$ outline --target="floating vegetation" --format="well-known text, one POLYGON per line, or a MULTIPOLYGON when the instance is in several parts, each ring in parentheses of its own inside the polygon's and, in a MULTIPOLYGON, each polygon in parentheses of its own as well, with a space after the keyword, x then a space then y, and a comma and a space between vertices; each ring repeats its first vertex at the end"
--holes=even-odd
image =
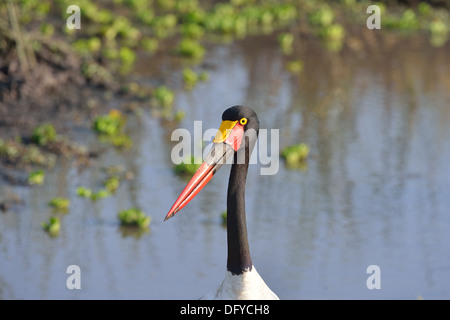
POLYGON ((105 180, 104 185, 106 190, 112 193, 116 191, 120 184, 120 181, 118 177, 116 176, 112 176, 105 180))
POLYGON ((155 107, 161 118, 169 120, 174 118, 174 113, 173 106, 175 98, 174 92, 165 85, 162 85, 155 88, 151 94, 150 103, 153 107, 155 107))
POLYGON ((95 201, 99 199, 105 198, 111 195, 116 192, 120 185, 122 179, 133 179, 133 175, 132 172, 126 170, 121 164, 117 166, 111 166, 106 168, 105 170, 108 176, 103 182, 103 187, 95 191, 91 189, 81 186, 77 187, 76 193, 79 197, 91 199, 91 200, 95 201))
POLYGON ((325 4, 314 10, 308 15, 309 21, 311 25, 317 27, 321 27, 328 26, 332 24, 334 19, 334 12, 331 8, 331 7, 325 4))
POLYGON ((278 35, 278 41, 284 54, 288 55, 292 54, 293 50, 294 36, 292 33, 287 33, 285 32, 278 35))
POLYGON ((187 38, 194 39, 201 39, 205 34, 205 28, 202 26, 196 23, 185 23, 180 27, 180 31, 183 36, 187 38))
POLYGON ((191 88, 193 88, 197 82, 198 81, 198 77, 197 73, 190 68, 184 68, 182 72, 184 82, 186 87, 191 88))
POLYGON ((87 198, 91 198, 92 194, 93 194, 92 190, 81 186, 79 187, 77 187, 76 192, 79 197, 87 198))
POLYGON ((111 143, 114 147, 128 147, 132 145, 131 139, 127 135, 123 133, 126 121, 125 117, 119 110, 113 109, 109 113, 105 115, 101 115, 97 116, 94 120, 93 127, 95 131, 99 134, 99 140, 105 142, 111 143))
POLYGON ((333 9, 327 4, 323 4, 318 7, 318 9, 312 12, 308 15, 308 19, 314 31, 324 43, 326 48, 331 51, 335 52, 340 51, 342 47, 345 34, 345 30, 343 26, 335 21, 335 13, 333 9))
POLYGON ((135 226, 141 228, 148 228, 148 225, 149 227, 151 221, 151 217, 146 215, 143 211, 137 208, 131 208, 129 209, 120 211, 118 215, 118 219, 120 220, 121 225, 126 226, 135 226))
POLYGON ((177 175, 185 177, 191 177, 197 171, 200 166, 202 162, 202 159, 195 158, 194 156, 189 157, 191 158, 186 158, 183 162, 179 164, 174 166, 174 170, 177 175))
POLYGON ((142 39, 141 44, 144 49, 148 52, 150 53, 154 53, 158 50, 159 46, 159 40, 155 38, 147 37, 146 37, 142 39))
POLYGON ((173 120, 177 121, 178 122, 185 118, 186 112, 184 110, 177 110, 174 115, 173 120))
POLYGON ((448 36, 449 29, 445 23, 441 20, 438 19, 431 22, 430 21, 429 27, 429 31, 431 36, 430 41, 430 42, 433 46, 440 47, 444 45, 446 43, 448 36))
MULTIPOLYGON (((21 168, 31 169, 35 166, 48 167, 53 167, 58 156, 88 157, 89 153, 85 147, 77 144, 60 135, 57 135, 52 125, 45 124, 34 128, 32 136, 25 144, 20 137, 14 139, 6 140, 0 139, 0 162, 5 165, 12 165, 21 168)), ((30 184, 32 179, 39 179, 37 172, 36 175, 31 177, 30 184)))
POLYGON ((184 83, 186 88, 191 89, 196 85, 198 81, 206 81, 210 78, 208 73, 204 71, 200 73, 196 73, 195 71, 190 68, 185 68, 183 69, 182 74, 184 83))
POLYGON ((110 196, 112 192, 106 188, 102 188, 94 192, 91 189, 80 186, 79 188, 78 186, 76 192, 79 197, 88 198, 94 201, 110 196))
POLYGON ((325 41, 325 45, 328 50, 333 52, 337 52, 340 51, 344 43, 343 41, 345 36, 345 31, 344 27, 340 24, 335 23, 328 26, 322 27, 319 32, 319 36, 325 41))
POLYGON ((46 124, 39 125, 34 129, 31 137, 32 141, 36 143, 40 146, 44 146, 50 143, 55 141, 57 136, 56 131, 53 125, 48 123, 44 123, 46 124))
POLYGON ((119 71, 122 73, 128 73, 132 68, 136 59, 136 55, 135 53, 131 48, 127 47, 122 47, 119 49, 118 56, 121 63, 119 71))
POLYGON ((60 197, 55 197, 48 202, 48 205, 52 207, 55 211, 62 212, 67 212, 69 208, 70 202, 70 200, 66 198, 60 197))
POLYGON ((294 73, 298 73, 302 71, 303 67, 303 62, 299 60, 291 60, 293 61, 288 61, 286 64, 286 69, 291 72, 294 73))
POLYGON ((114 176, 121 180, 130 180, 134 178, 134 173, 126 169, 123 165, 119 164, 120 165, 112 165, 105 168, 104 171, 108 174, 109 178, 114 176))
POLYGON ((189 38, 183 38, 175 49, 174 53, 178 53, 181 56, 199 60, 203 57, 205 52, 205 48, 200 44, 198 40, 193 39, 189 38))
POLYGON ((91 193, 91 197, 90 195, 91 200, 95 201, 99 199, 105 198, 111 195, 111 192, 106 189, 99 189, 98 191, 94 192, 91 193))
POLYGON ((226 227, 227 223, 227 210, 226 210, 222 212, 221 215, 221 222, 222 226, 226 227))
POLYGON ((113 109, 109 113, 105 115, 101 115, 97 116, 94 120, 94 124, 93 126, 95 131, 100 134, 104 134, 109 136, 113 136, 122 133, 123 128, 126 122, 125 118, 119 110, 113 109))
POLYGON ((171 107, 173 104, 175 97, 175 95, 173 91, 166 86, 162 85, 154 89, 152 96, 151 101, 153 105, 158 105, 162 107, 171 107))
MULTIPOLYGON (((61 135, 57 134, 55 129, 53 125, 49 123, 45 123, 35 127, 32 133, 31 137, 31 141, 36 144, 40 148, 50 152, 57 155, 70 156, 88 156, 88 152, 87 148, 76 143, 61 135)), ((34 150, 30 149, 34 154, 34 155, 38 156, 38 153, 34 150)))
POLYGON ((60 218, 56 216, 53 216, 52 218, 51 216, 48 222, 44 222, 41 224, 43 229, 47 232, 48 232, 51 237, 57 237, 59 234, 61 226, 60 218))
POLYGON ((29 173, 28 178, 28 183, 31 185, 41 185, 44 181, 45 175, 44 170, 40 169, 42 170, 36 170, 29 173))
POLYGON ((120 135, 115 135, 105 139, 105 137, 99 137, 100 139, 100 141, 105 141, 109 142, 114 146, 118 148, 127 148, 131 146, 132 145, 132 141, 128 135, 124 134, 118 134, 120 135))
POLYGON ((0 139, 0 155, 6 158, 13 159, 17 158, 19 156, 20 150, 20 144, 16 141, 10 141, 6 142, 2 139, 0 139))
POLYGON ((18 166, 23 166, 36 165, 50 167, 54 165, 56 158, 55 154, 50 154, 41 150, 40 148, 34 145, 25 145, 19 140, 10 140, 6 141, 0 138, 0 158, 4 163, 11 164, 18 166))
POLYGON ((309 154, 310 150, 309 146, 304 143, 299 143, 301 144, 292 145, 287 147, 282 150, 280 155, 285 161, 287 166, 291 168, 303 168, 305 163, 305 161, 309 154))

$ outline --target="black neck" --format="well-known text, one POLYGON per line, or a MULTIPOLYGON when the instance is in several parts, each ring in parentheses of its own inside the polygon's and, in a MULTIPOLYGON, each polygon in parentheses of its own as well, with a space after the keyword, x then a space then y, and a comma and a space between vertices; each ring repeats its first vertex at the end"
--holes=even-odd
MULTIPOLYGON (((228 185, 227 206, 227 235, 228 251, 227 270, 234 274, 241 274, 246 270, 251 270, 252 266, 252 261, 250 256, 247 233, 245 206, 245 186, 249 160, 242 164, 237 164, 237 153, 235 153, 234 162, 232 166, 228 185)), ((248 148, 246 148, 247 153, 246 156, 248 155, 248 148)))

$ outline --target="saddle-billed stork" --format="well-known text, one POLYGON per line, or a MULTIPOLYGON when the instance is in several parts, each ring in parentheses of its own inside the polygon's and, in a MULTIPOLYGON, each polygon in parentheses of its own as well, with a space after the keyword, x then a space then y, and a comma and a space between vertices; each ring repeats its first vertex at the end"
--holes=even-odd
POLYGON ((215 173, 233 156, 233 160, 229 180, 227 198, 227 248, 228 252, 226 273, 225 278, 216 293, 203 298, 210 299, 278 299, 277 295, 267 286, 254 267, 250 256, 247 232, 245 206, 245 186, 250 157, 258 136, 259 128, 259 121, 257 115, 251 108, 243 106, 234 106, 224 111, 220 128, 213 141, 213 147, 167 214, 165 220, 171 218, 196 196, 201 189, 207 184, 215 173))

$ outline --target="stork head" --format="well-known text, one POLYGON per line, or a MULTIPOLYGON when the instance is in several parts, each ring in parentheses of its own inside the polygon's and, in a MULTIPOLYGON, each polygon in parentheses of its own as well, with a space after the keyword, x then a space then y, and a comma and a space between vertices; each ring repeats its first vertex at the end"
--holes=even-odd
POLYGON ((234 156, 234 160, 239 164, 248 164, 250 156, 257 139, 259 128, 259 121, 257 115, 251 108, 243 106, 233 106, 224 111, 222 115, 222 122, 218 131, 213 141, 213 146, 211 150, 205 158, 204 161, 188 183, 167 214, 165 220, 171 218, 196 196, 205 185, 209 182, 212 177, 226 162, 230 158, 234 156))

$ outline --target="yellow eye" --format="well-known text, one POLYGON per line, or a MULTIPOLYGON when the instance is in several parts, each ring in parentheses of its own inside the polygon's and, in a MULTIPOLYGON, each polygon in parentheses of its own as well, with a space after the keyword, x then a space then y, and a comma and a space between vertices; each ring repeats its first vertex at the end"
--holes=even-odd
POLYGON ((240 122, 241 125, 245 125, 247 122, 247 118, 241 118, 239 122, 240 122))

